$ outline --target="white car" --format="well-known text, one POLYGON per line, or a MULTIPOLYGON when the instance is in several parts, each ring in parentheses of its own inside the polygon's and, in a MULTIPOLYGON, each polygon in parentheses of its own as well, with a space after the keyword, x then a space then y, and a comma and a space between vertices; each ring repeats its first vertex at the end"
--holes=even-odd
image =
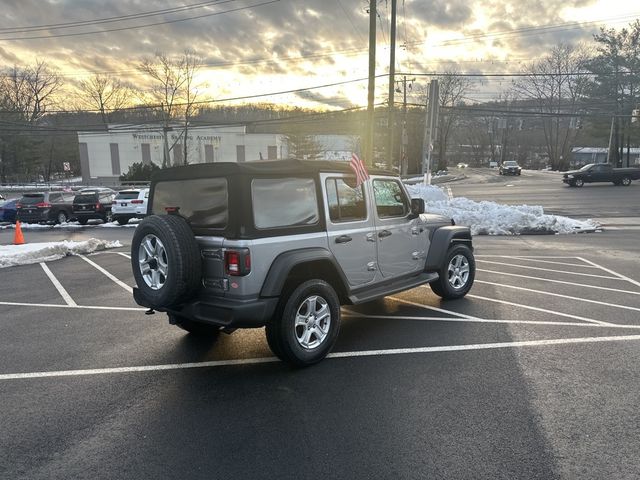
POLYGON ((143 218, 147 213, 147 208, 149 192, 149 188, 143 188, 139 189, 133 189, 123 190, 117 193, 112 205, 112 219, 122 225, 127 224, 131 218, 143 218))

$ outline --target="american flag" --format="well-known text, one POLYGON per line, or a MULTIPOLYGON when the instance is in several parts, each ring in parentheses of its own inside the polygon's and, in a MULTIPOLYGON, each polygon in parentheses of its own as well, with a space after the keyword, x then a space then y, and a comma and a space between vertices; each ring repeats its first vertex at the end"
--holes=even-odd
POLYGON ((358 187, 367 180, 369 179, 369 175, 366 169, 363 161, 353 152, 350 164, 351 168, 353 169, 356 176, 356 187, 358 187))

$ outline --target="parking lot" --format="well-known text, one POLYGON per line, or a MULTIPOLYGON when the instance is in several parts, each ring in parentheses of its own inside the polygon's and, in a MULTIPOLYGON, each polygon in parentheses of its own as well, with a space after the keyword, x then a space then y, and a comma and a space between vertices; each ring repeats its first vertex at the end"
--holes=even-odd
POLYGON ((148 315, 131 300, 133 280, 127 249, 2 270, 0 335, 0 396, 3 400, 0 470, 5 478, 184 478, 211 478, 212 473, 228 478, 523 478, 591 477, 631 478, 640 473, 637 407, 640 324, 640 282, 619 270, 619 263, 593 254, 571 255, 543 241, 533 253, 514 247, 514 239, 477 241, 477 281, 464 300, 442 302, 425 286, 361 306, 344 308, 342 329, 334 353, 317 367, 294 371, 271 356, 262 329, 237 331, 212 343, 197 339, 168 324, 164 314, 148 315), (511 254, 497 253, 508 244, 511 254))

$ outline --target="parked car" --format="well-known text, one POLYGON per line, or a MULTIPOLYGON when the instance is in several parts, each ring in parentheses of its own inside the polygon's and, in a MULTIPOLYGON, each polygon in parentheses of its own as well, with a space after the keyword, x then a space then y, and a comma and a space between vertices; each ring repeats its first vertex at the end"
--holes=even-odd
POLYGON ((521 168, 516 161, 504 161, 499 167, 499 175, 516 175, 521 176, 521 168))
POLYGON ((357 186, 352 169, 341 162, 283 160, 266 162, 201 164, 164 169, 154 174, 151 186, 149 213, 136 228, 131 245, 131 263, 136 285, 132 294, 139 305, 168 314, 169 322, 195 335, 212 338, 222 331, 229 333, 238 328, 264 327, 268 344, 276 356, 298 367, 322 361, 335 343, 340 325, 340 306, 358 304, 426 284, 441 298, 452 300, 464 297, 474 283, 475 265, 470 228, 455 225, 449 217, 424 213, 424 199, 411 199, 399 177, 371 170, 371 179, 357 186))
POLYGON ((586 183, 607 182, 611 182, 615 185, 629 186, 633 180, 640 179, 640 168, 613 168, 611 164, 604 163, 598 164, 588 164, 578 170, 566 172, 563 176, 563 182, 567 184, 571 187, 581 187, 586 183))
POLYGON ((126 224, 131 218, 143 218, 147 212, 147 203, 149 195, 149 188, 143 188, 141 189, 136 189, 124 190, 117 193, 112 206, 112 212, 113 220, 122 225, 126 224))
POLYGON ((18 201, 16 198, 12 200, 8 200, 0 203, 0 222, 8 222, 15 223, 17 209, 16 205, 18 201))
POLYGON ((490 161, 489 164, 489 168, 496 169, 494 168, 498 168, 498 162, 496 161, 490 161))
POLYGON ((112 222, 112 207, 115 191, 82 190, 76 194, 73 200, 73 215, 83 226, 91 219, 99 219, 105 222, 112 222))
POLYGON ((17 219, 25 223, 63 223, 68 221, 72 216, 72 204, 74 196, 73 193, 60 191, 47 192, 25 193, 19 200, 17 204, 17 219))
POLYGON ((457 166, 457 168, 468 168, 468 164, 466 163, 458 163, 457 166))

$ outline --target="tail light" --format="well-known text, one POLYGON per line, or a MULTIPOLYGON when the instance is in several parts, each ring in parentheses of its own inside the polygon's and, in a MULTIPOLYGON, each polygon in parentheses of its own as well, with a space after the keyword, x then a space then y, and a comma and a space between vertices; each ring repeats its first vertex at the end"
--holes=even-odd
POLYGON ((142 204, 143 202, 143 200, 135 199, 137 200, 133 200, 129 203, 136 204, 142 204))
POLYGON ((97 210, 101 209, 102 206, 98 201, 95 206, 96 211, 97 210))
POLYGON ((251 259, 249 249, 239 249, 237 250, 226 250, 224 255, 225 261, 225 271, 228 275, 235 276, 244 276, 250 273, 251 269, 251 259))
POLYGON ((22 208, 22 204, 20 203, 16 203, 16 208, 22 208))
POLYGON ((42 208, 51 208, 52 205, 49 203, 45 202, 42 202, 35 204, 35 207, 42 208))

